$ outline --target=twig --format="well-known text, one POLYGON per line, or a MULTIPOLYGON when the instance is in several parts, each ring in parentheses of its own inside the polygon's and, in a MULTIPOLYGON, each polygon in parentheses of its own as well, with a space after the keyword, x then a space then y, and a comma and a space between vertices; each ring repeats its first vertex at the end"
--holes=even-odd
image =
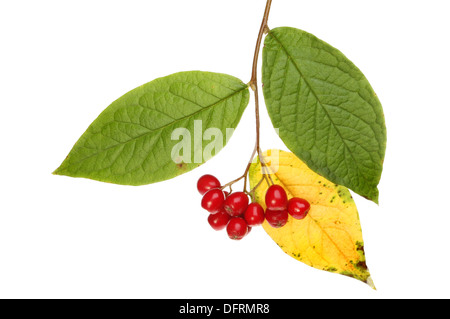
MULTIPOLYGON (((269 183, 274 184, 270 175, 260 148, 260 122, 259 99, 257 75, 258 60, 262 41, 264 34, 269 32, 268 23, 272 0, 267 0, 266 6, 261 26, 259 31, 254 54, 251 78, 249 85, 254 92, 255 100, 255 109, 256 131, 256 143, 249 162, 243 175, 235 180, 228 183, 221 188, 230 187, 230 191, 232 185, 243 179, 244 179, 244 192, 249 193, 247 190, 247 176, 255 155, 258 154, 263 172, 262 180, 256 185, 259 186, 264 178, 269 183)), ((251 192, 255 190, 256 186, 251 192)))

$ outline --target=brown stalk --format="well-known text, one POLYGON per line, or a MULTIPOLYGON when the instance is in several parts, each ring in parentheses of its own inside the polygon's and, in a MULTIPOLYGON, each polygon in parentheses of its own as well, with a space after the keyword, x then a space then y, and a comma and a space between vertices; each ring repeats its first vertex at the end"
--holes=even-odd
POLYGON ((244 178, 244 191, 252 196, 252 194, 257 187, 261 184, 264 179, 269 183, 274 184, 270 175, 260 147, 260 122, 259 99, 257 72, 259 55, 264 34, 269 32, 268 23, 272 0, 267 0, 266 6, 261 26, 259 31, 254 54, 251 77, 249 84, 254 93, 255 101, 256 138, 256 143, 249 162, 243 175, 237 179, 225 185, 221 188, 230 187, 230 191, 232 185, 244 178), (263 172, 263 176, 257 185, 249 192, 246 191, 247 177, 253 159, 256 154, 258 154, 263 172))

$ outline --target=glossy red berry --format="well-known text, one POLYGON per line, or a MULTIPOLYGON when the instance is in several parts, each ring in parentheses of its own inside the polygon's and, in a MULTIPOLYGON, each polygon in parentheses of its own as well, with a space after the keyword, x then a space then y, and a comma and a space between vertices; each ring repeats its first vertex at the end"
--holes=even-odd
POLYGON ((252 228, 253 227, 249 226, 248 225, 247 232, 246 236, 249 235, 250 231, 251 233, 252 228))
POLYGON ((284 226, 287 222, 289 217, 288 211, 286 210, 274 210, 266 209, 265 213, 265 217, 267 221, 272 227, 276 228, 280 228, 284 226))
POLYGON ((201 203, 202 208, 203 208, 209 212, 209 213, 214 214, 216 213, 222 208, 225 201, 225 197, 223 191, 219 189, 215 188, 210 190, 204 194, 201 203))
POLYGON ((256 226, 260 225, 264 222, 265 218, 265 213, 263 208, 260 204, 256 203, 250 203, 244 213, 244 218, 249 226, 253 227, 256 226))
POLYGON ((208 191, 215 188, 220 188, 221 186, 220 182, 219 181, 215 176, 207 174, 208 175, 204 175, 198 180, 197 184, 197 188, 200 194, 203 195, 208 191))
POLYGON ((239 217, 232 217, 227 226, 227 233, 230 238, 231 239, 236 240, 240 240, 244 237, 245 237, 248 232, 248 226, 244 219, 239 217))
POLYGON ((288 213, 294 218, 299 220, 305 218, 308 213, 310 209, 310 204, 307 200, 300 198, 294 197, 289 200, 288 205, 288 213))
POLYGON ((288 200, 286 192, 280 185, 274 185, 270 186, 266 193, 265 197, 265 201, 267 209, 274 210, 279 210, 281 211, 286 209, 287 208, 288 200))
POLYGON ((231 193, 226 199, 224 204, 224 208, 230 216, 234 217, 242 215, 245 211, 248 206, 249 202, 248 195, 243 192, 234 192, 236 193, 231 193))
POLYGON ((217 231, 224 229, 225 229, 229 222, 231 218, 228 213, 226 213, 222 208, 218 213, 214 214, 210 214, 208 217, 208 222, 213 229, 217 231))

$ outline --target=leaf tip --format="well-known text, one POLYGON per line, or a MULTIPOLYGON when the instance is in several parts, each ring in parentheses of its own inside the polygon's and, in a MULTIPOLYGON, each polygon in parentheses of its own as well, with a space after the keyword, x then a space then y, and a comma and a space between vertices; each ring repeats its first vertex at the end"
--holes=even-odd
POLYGON ((64 175, 61 171, 60 167, 59 167, 53 171, 52 174, 53 175, 64 175))
MULTIPOLYGON (((52 175, 67 175, 67 173, 65 171, 63 165, 64 167, 65 161, 63 161, 63 163, 57 168, 52 172, 52 175)), ((67 160, 67 157, 66 158, 67 160)))
POLYGON ((377 290, 371 277, 372 276, 369 276, 366 281, 365 283, 374 290, 376 291, 377 290))
POLYGON ((379 198, 377 193, 377 196, 373 198, 372 197, 372 201, 376 204, 379 205, 379 198))
POLYGON ((379 192, 377 188, 375 186, 375 189, 369 194, 360 194, 361 196, 367 200, 371 201, 378 205, 379 205, 379 192))

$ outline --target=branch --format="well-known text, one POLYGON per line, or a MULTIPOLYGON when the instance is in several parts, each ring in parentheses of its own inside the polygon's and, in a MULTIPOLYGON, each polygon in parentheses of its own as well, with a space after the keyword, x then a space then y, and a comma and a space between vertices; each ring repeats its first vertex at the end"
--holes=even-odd
POLYGON ((255 50, 252 69, 252 73, 250 83, 250 85, 255 92, 257 91, 257 67, 260 49, 262 41, 263 35, 269 31, 268 25, 268 21, 272 2, 272 0, 268 0, 266 6, 264 14, 263 19, 258 36, 256 45, 255 50))
POLYGON ((256 151, 258 154, 263 171, 263 175, 267 175, 272 183, 273 185, 273 182, 266 166, 260 147, 260 121, 259 100, 259 96, 257 78, 257 74, 258 60, 262 41, 264 34, 269 31, 268 22, 270 10, 271 8, 272 0, 267 0, 266 6, 262 22, 258 36, 254 55, 250 85, 254 92, 255 100, 255 108, 256 130, 256 151))

